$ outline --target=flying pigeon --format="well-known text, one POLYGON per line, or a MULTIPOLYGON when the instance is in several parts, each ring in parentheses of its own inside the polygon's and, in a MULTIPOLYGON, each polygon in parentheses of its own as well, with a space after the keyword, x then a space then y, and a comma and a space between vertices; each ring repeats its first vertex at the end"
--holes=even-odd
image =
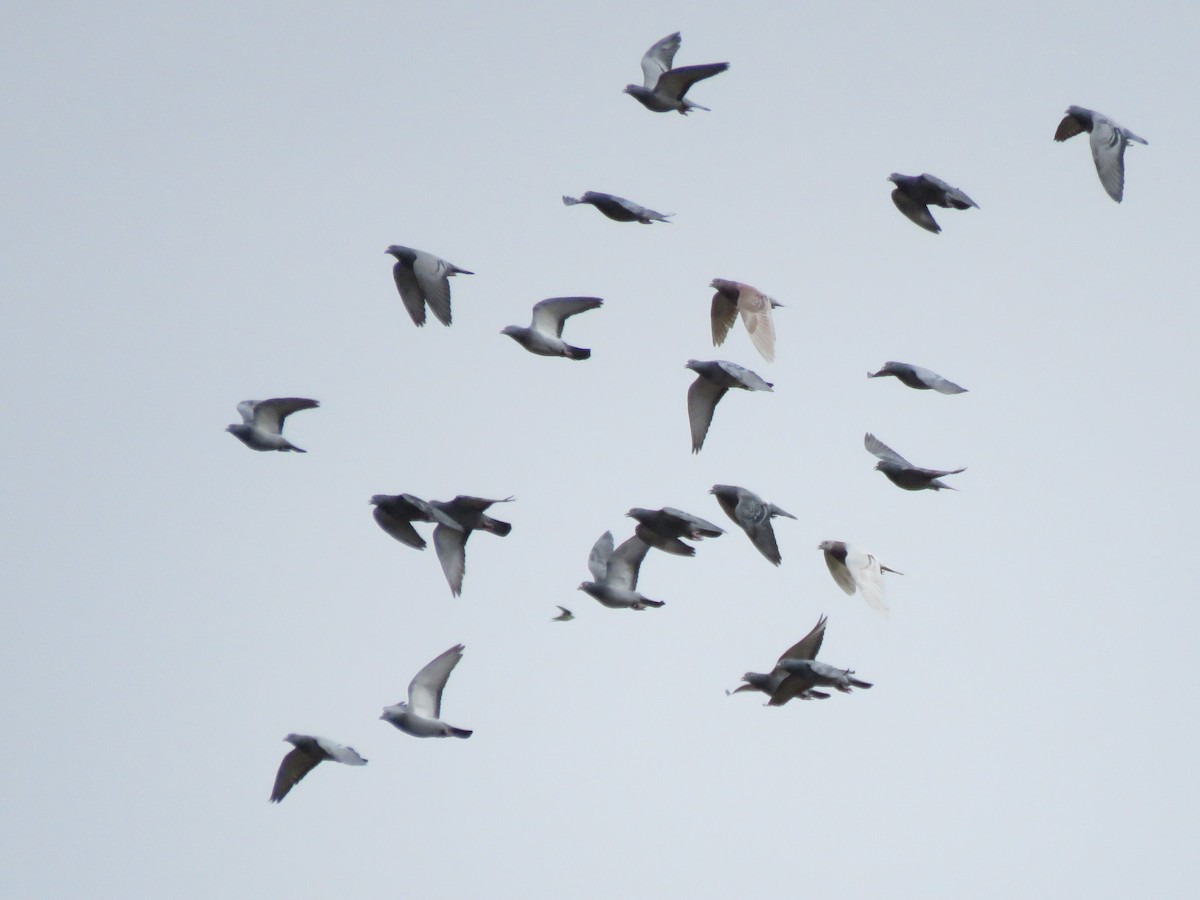
POLYGON ((293 745, 293 749, 286 754, 279 767, 270 798, 270 802, 278 803, 314 768, 322 761, 331 760, 353 766, 364 766, 368 761, 351 748, 319 736, 293 734, 286 735, 285 740, 293 745))
POLYGON ((561 611, 559 615, 552 617, 552 621, 569 621, 575 618, 573 613, 568 609, 560 605, 556 607, 561 611))
POLYGON ((1121 202, 1123 197, 1124 175, 1124 155, 1127 145, 1130 141, 1147 145, 1147 141, 1119 125, 1099 112, 1072 105, 1067 110, 1054 135, 1054 141, 1064 141, 1084 131, 1090 133, 1090 145, 1097 173, 1104 189, 1114 201, 1121 202))
POLYGON ((397 495, 376 494, 371 497, 369 502, 375 506, 373 517, 382 530, 398 541, 421 551, 426 547, 426 543, 412 526, 413 521, 438 523, 455 530, 462 531, 461 526, 447 514, 411 494, 404 493, 397 495))
POLYGON ((464 645, 458 644, 444 652, 424 666, 411 681, 408 687, 408 702, 401 701, 383 708, 380 718, 407 734, 417 737, 448 737, 469 738, 473 731, 455 727, 439 720, 442 694, 449 676, 462 657, 464 645))
POLYGON ((872 554, 841 541, 824 540, 817 547, 823 551, 826 564, 835 582, 848 595, 853 595, 857 590, 873 609, 886 615, 888 610, 883 598, 882 572, 901 573, 881 564, 872 554))
POLYGON ((440 522, 434 529, 433 537, 436 551, 445 576, 454 596, 460 595, 465 571, 465 544, 472 530, 484 530, 502 537, 509 535, 512 525, 488 516, 483 512, 493 504, 513 501, 513 497, 496 500, 460 495, 449 501, 433 501, 428 505, 457 524, 457 528, 440 522))
POLYGON ((742 487, 718 484, 713 486, 709 493, 715 495, 721 507, 730 518, 743 529, 757 549, 774 565, 780 565, 781 559, 771 521, 773 517, 781 516, 796 519, 793 515, 772 504, 767 503, 758 495, 742 487))
POLYGON ((688 390, 688 411, 692 440, 692 453, 698 453, 703 445, 710 426, 716 405, 730 387, 753 391, 773 391, 773 384, 766 381, 755 373, 734 363, 720 360, 706 361, 689 360, 685 367, 694 370, 698 376, 688 390))
POLYGON ((909 176, 893 172, 887 180, 894 182, 896 186, 891 195, 896 207, 913 222, 933 233, 940 233, 941 229, 927 207, 931 205, 964 210, 971 207, 978 208, 977 204, 960 190, 927 173, 917 176, 909 176))
POLYGON ((426 303, 441 324, 448 326, 452 323, 449 277, 459 274, 474 274, 426 252, 392 244, 385 252, 395 257, 397 261, 393 267, 394 279, 404 305, 414 323, 419 327, 426 323, 426 303))
POLYGON ((563 204, 567 206, 586 204, 592 205, 607 217, 613 220, 623 222, 638 222, 644 224, 651 224, 656 221, 670 224, 668 217, 675 214, 662 214, 621 197, 603 192, 587 191, 580 198, 562 197, 563 204))
POLYGON ((803 638, 783 653, 770 673, 747 672, 741 677, 744 683, 726 694, 753 691, 760 691, 768 696, 768 706, 782 706, 794 698, 804 699, 828 699, 831 695, 814 689, 805 677, 792 675, 780 665, 785 660, 814 659, 819 651, 822 643, 827 620, 823 614, 815 627, 803 638))
POLYGON ((942 376, 928 369, 922 367, 900 362, 888 361, 878 372, 868 373, 868 378, 894 376, 906 386, 919 390, 933 389, 942 394, 955 394, 967 392, 966 389, 946 379, 942 376))
POLYGON ((642 57, 641 63, 644 79, 644 86, 631 84, 624 87, 624 92, 630 94, 649 110, 656 112, 668 112, 674 110, 685 115, 692 109, 710 110, 689 100, 684 96, 691 86, 699 81, 716 75, 728 69, 728 62, 672 68, 674 57, 681 43, 680 33, 676 32, 655 43, 642 57))
POLYGON ((531 353, 544 356, 559 357, 575 360, 584 360, 590 358, 591 350, 572 346, 563 341, 561 336, 566 319, 579 313, 598 308, 604 303, 601 299, 592 297, 561 297, 542 300, 533 306, 531 326, 527 327, 512 325, 505 327, 501 333, 509 336, 531 353))
POLYGON ((770 362, 774 360, 775 335, 772 314, 772 309, 783 305, 751 286, 743 283, 717 278, 709 285, 716 290, 711 303, 711 327, 714 347, 723 344, 739 313, 754 346, 766 361, 770 362))
POLYGON ((778 665, 793 678, 799 679, 800 685, 810 691, 817 687, 831 687, 843 693, 851 693, 854 687, 865 689, 870 689, 874 685, 854 677, 854 670, 836 668, 815 660, 787 658, 780 660, 778 665))
POLYGON ((890 481, 903 489, 913 491, 927 489, 933 490, 956 489, 940 481, 940 477, 965 472, 965 467, 954 470, 933 470, 914 466, 872 434, 866 433, 864 441, 866 449, 880 460, 874 468, 883 472, 890 481))
POLYGON ((641 610, 647 607, 662 607, 664 602, 649 599, 636 590, 640 567, 650 547, 636 536, 628 538, 614 550, 612 532, 606 531, 595 543, 589 555, 588 567, 595 581, 584 581, 577 587, 607 607, 616 609, 625 608, 641 610))
POLYGON ((724 533, 722 529, 703 519, 674 508, 663 508, 656 510, 633 508, 628 511, 626 515, 638 521, 635 531, 636 536, 651 546, 672 554, 691 557, 695 555, 695 548, 683 542, 680 538, 697 541, 707 537, 717 537, 724 533))
POLYGON ((319 407, 318 401, 304 398, 274 398, 261 401, 247 400, 238 404, 237 409, 243 419, 243 423, 227 425, 226 431, 231 433, 247 446, 257 451, 292 451, 302 453, 306 451, 290 443, 281 433, 286 417, 294 412, 319 407))

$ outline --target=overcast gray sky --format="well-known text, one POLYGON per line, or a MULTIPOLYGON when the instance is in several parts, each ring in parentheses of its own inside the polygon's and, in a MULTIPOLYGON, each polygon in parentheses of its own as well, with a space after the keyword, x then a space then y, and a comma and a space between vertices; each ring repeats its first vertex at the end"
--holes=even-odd
POLYGON ((0 893, 14 897, 663 897, 849 897, 1180 896, 1195 885, 1196 610, 1195 569, 1197 85, 1196 4, 729 3, 485 4, 11 4, 1 12, 4 208, 0 371, 7 386, 0 663, 4 763, 0 776, 0 893), (631 533, 630 506, 678 506, 732 529, 687 560, 651 552, 639 587, 667 606, 643 613, 607 610, 576 590, 594 539, 631 533), (452 599, 434 554, 401 547, 371 522, 369 496, 407 491, 425 498, 510 495, 511 536, 471 538, 463 596, 452 599), (766 710, 759 695, 726 697, 743 672, 767 668, 824 613, 830 617, 822 658, 876 684, 869 692, 766 710), (654 115, 620 92, 654 40, 681 29, 680 65, 730 60, 731 69, 691 90, 712 113, 654 115), (444 718, 476 732, 469 741, 414 740, 376 719, 424 663, 460 640, 467 650, 445 693, 444 718), (428 250, 478 274, 454 279, 454 326, 414 328, 397 297, 384 249, 392 242, 428 250), (740 326, 714 350, 706 315, 714 276, 746 281, 779 299, 777 362, 763 363, 740 326), (1123 205, 1103 193, 1084 136, 1058 146, 1050 138, 1069 103, 1101 110, 1151 142, 1128 151, 1123 205), (569 322, 568 339, 595 352, 587 363, 534 357, 498 333, 541 297, 600 295, 606 306, 569 322), (687 359, 732 359, 775 383, 775 392, 727 396, 700 455, 689 454, 687 359), (315 396, 322 408, 295 414, 285 431, 308 455, 253 453, 222 431, 242 399, 315 396), (905 575, 887 577, 890 620, 840 593, 815 546, 824 538, 853 541, 905 575), (770 567, 706 493, 715 482, 745 485, 799 517, 775 523, 784 564, 770 567), (368 767, 321 766, 276 807, 266 801, 288 731, 322 734, 359 749, 368 767), (891 171, 935 174, 974 197, 980 210, 937 210, 940 237, 910 224, 889 201, 891 171), (868 430, 920 465, 958 468, 957 493, 901 492, 872 470, 868 430), (672 225, 619 224, 559 200, 592 188, 676 214, 672 225), (971 390, 949 398, 863 377, 890 358, 928 366, 971 390), (558 602, 577 612, 573 623, 550 623, 558 602))

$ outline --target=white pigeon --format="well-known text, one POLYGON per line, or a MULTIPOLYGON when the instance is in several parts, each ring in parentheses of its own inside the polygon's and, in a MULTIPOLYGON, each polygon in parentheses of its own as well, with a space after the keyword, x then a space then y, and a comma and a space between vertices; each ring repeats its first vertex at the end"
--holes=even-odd
POLYGON ((607 530, 595 543, 589 555, 588 567, 595 581, 585 581, 577 587, 607 607, 641 610, 647 607, 662 607, 665 603, 647 598, 636 590, 640 566, 651 546, 635 536, 629 538, 614 550, 612 533, 607 530))
POLYGON ((672 68, 674 57, 681 44, 681 34, 677 32, 663 38, 650 47, 642 57, 641 66, 644 78, 644 86, 629 84, 623 89, 648 109, 655 112, 676 111, 685 115, 692 109, 710 110, 685 98, 686 93, 696 82, 716 75, 728 69, 728 62, 672 68))
POLYGON ((775 353, 775 332, 773 322, 772 309, 783 305, 751 286, 743 283, 718 278, 709 283, 716 291, 712 299, 710 314, 712 335, 714 347, 723 344, 739 313, 754 346, 766 361, 773 362, 775 353))
POLYGON ((247 400, 238 404, 237 409, 243 419, 243 423, 227 425, 226 430, 252 449, 259 451, 291 451, 303 453, 308 452, 288 442, 281 434, 287 416, 297 411, 319 407, 318 401, 304 398, 275 398, 261 401, 247 400))
POLYGON ((826 564, 836 584, 848 595, 853 595, 857 590, 873 609, 885 615, 889 612, 884 599, 882 572, 901 573, 883 565, 872 554, 841 541, 824 540, 817 547, 823 551, 826 564))
POLYGON ((527 327, 512 325, 506 326, 501 333, 509 336, 531 353, 551 357, 562 357, 573 360, 585 360, 591 357, 591 350, 572 346, 562 340, 562 332, 566 319, 579 313, 598 308, 604 303, 601 299, 593 297, 560 297, 541 300, 533 306, 531 326, 527 327))
POLYGON ((426 252, 398 245, 391 245, 385 252, 398 260, 393 267, 394 280, 405 307, 413 321, 419 327, 424 326, 426 319, 426 303, 440 322, 448 327, 452 322, 449 278, 458 274, 475 274, 426 252))
POLYGON ((408 703, 401 701, 393 705, 385 707, 380 718, 407 734, 417 737, 448 737, 469 738, 473 731, 455 727, 439 720, 442 694, 449 676, 462 657, 464 645, 458 644, 444 652, 424 666, 411 681, 408 687, 408 703))
POLYGON ((1055 133, 1054 140, 1062 142, 1084 131, 1090 132, 1090 145, 1097 173, 1104 189, 1114 201, 1121 202, 1123 198, 1124 174, 1124 154, 1129 141, 1148 145, 1147 141, 1098 112, 1073 105, 1068 108, 1055 133))
POLYGON ((319 736, 292 734, 287 735, 284 740, 294 745, 293 749, 286 754, 279 766, 270 798, 271 802, 278 803, 314 768, 322 761, 330 760, 353 766, 363 766, 368 762, 352 748, 319 736))

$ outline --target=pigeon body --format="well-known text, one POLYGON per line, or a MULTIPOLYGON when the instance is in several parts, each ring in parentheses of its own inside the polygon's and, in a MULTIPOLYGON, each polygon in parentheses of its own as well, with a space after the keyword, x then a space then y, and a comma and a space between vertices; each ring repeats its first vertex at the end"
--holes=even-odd
POLYGON ((741 677, 744 683, 728 693, 734 694, 742 692, 758 691, 768 696, 768 706, 782 706, 794 698, 805 699, 827 699, 832 695, 815 690, 810 678, 794 675, 780 665, 786 660, 802 659, 813 660, 817 655, 823 641, 827 620, 823 614, 814 628, 803 638, 784 652, 770 673, 747 672, 741 677))
POLYGON ((292 734, 286 735, 285 740, 294 746, 286 755, 279 766, 270 798, 270 802, 278 803, 314 768, 323 761, 330 760, 353 766, 362 766, 368 762, 353 749, 319 736, 292 734))
POLYGON ((709 492, 714 495, 725 512, 747 535, 763 556, 776 566, 780 565, 781 557, 771 522, 772 517, 782 516, 794 519, 797 517, 768 502, 755 493, 742 487, 717 484, 709 492))
POLYGON ((965 467, 954 470, 937 470, 922 468, 913 465, 873 435, 867 432, 864 441, 865 448, 880 460, 875 467, 897 486, 912 491, 929 489, 930 490, 956 489, 938 479, 965 471, 965 467))
POLYGON ((388 246, 386 253, 396 258, 393 270, 394 281, 407 311, 415 324, 420 327, 426 323, 426 305, 443 325, 449 326, 452 320, 449 278, 458 274, 475 274, 426 252, 397 245, 388 246))
POLYGON ((676 111, 685 115, 692 109, 710 110, 685 98, 685 94, 697 82, 721 73, 730 67, 727 62, 672 68, 675 55, 681 43, 681 34, 676 32, 658 41, 648 49, 641 60, 644 82, 642 86, 631 84, 625 87, 624 92, 630 94, 649 110, 656 112, 676 111))
POLYGON ((650 546, 635 536, 626 540, 614 550, 612 533, 607 531, 596 542, 589 554, 588 567, 595 581, 584 581, 577 587, 608 608, 626 608, 640 610, 649 607, 662 607, 665 603, 647 598, 636 590, 640 567, 650 546))
POLYGON ((786 658, 780 661, 778 665, 792 677, 796 679, 809 690, 818 687, 830 687, 844 693, 851 693, 854 687, 865 689, 871 688, 873 684, 855 678, 853 670, 836 668, 815 660, 786 658))
POLYGON ((501 537, 509 535, 512 525, 486 515, 485 511, 493 504, 513 501, 512 497, 496 500, 460 495, 449 501, 431 501, 429 505, 433 510, 450 519, 458 528, 445 524, 439 515, 439 524, 435 527, 433 537, 436 551, 445 576, 454 596, 460 595, 465 571, 465 543, 473 530, 487 531, 501 537))
POLYGON ((887 179, 896 185, 891 195, 894 204, 910 220, 932 233, 940 233, 941 229, 928 209, 929 205, 958 209, 978 208, 977 204, 962 191, 927 173, 914 177, 893 172, 887 179))
POLYGON ((716 291, 712 299, 710 314, 713 344, 718 347, 724 342, 739 313, 755 348, 766 361, 773 362, 775 351, 775 335, 772 313, 772 309, 783 305, 751 286, 743 283, 718 278, 709 283, 716 291))
POLYGON ((932 371, 922 367, 900 362, 887 361, 881 369, 873 373, 868 373, 868 378, 893 376, 910 388, 921 390, 931 389, 943 394, 955 394, 967 392, 967 390, 932 371))
POLYGON ((1124 154, 1129 141, 1148 145, 1146 140, 1134 134, 1099 112, 1073 105, 1068 108, 1055 133, 1054 140, 1062 142, 1086 130, 1090 135, 1090 145, 1097 173, 1104 189, 1114 201, 1121 202, 1123 198, 1124 176, 1124 154))
POLYGON ((559 615, 552 617, 552 621, 569 621, 575 618, 572 612, 568 609, 560 605, 556 607, 561 611, 559 615))
POLYGON ((533 306, 531 326, 527 327, 511 325, 504 328, 501 333, 511 337, 528 351, 537 355, 582 360, 590 358, 592 350, 572 346, 563 341, 561 336, 566 319, 579 313, 600 307, 603 303, 602 299, 591 297, 561 297, 544 299, 533 306))
POLYGON ((563 204, 567 206, 583 204, 592 205, 610 219, 621 222, 638 222, 642 224, 650 224, 657 222, 669 223, 669 217, 674 214, 662 214, 621 197, 603 192, 587 191, 580 198, 562 197, 563 204))
POLYGON ((261 401, 247 400, 238 404, 237 409, 243 419, 242 424, 232 424, 225 428, 247 446, 257 451, 291 451, 303 453, 308 452, 288 442, 281 434, 286 416, 297 411, 319 407, 318 401, 304 398, 275 398, 261 401))
POLYGON ((870 553, 841 541, 825 540, 817 548, 823 551, 826 564, 836 584, 848 595, 853 595, 857 590, 873 609, 884 614, 889 611, 884 601, 882 572, 901 573, 883 565, 870 553))
POLYGON ((729 389, 736 388, 751 391, 772 391, 774 386, 755 373, 737 364, 721 360, 703 361, 689 360, 686 367, 696 372, 698 376, 688 390, 688 413, 692 439, 692 453, 698 453, 703 445, 717 404, 729 389))
POLYGON ((440 710, 443 691, 450 674, 463 656, 464 645, 458 644, 444 652, 424 666, 411 681, 408 687, 408 700, 384 708, 380 718, 407 734, 417 737, 448 737, 469 738, 473 731, 449 725, 440 719, 440 710))
POLYGON ((413 527, 412 522, 417 521, 440 524, 452 529, 461 530, 457 522, 445 513, 411 494, 404 493, 397 495, 388 495, 378 494, 371 496, 370 503, 375 506, 373 517, 382 530, 398 541, 419 550, 426 548, 426 542, 413 527))
POLYGON ((651 546, 672 554, 691 557, 695 555, 695 548, 683 542, 681 538, 698 541, 706 537, 717 537, 724 533, 722 529, 705 520, 674 508, 664 508, 657 510, 633 508, 626 515, 639 522, 634 531, 637 537, 651 546))

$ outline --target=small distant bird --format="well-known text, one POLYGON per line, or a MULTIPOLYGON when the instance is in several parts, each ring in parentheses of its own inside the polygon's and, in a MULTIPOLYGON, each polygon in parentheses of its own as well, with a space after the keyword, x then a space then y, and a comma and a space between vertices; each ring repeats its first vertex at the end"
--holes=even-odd
POLYGON ((572 612, 568 609, 560 605, 556 606, 560 610, 560 614, 552 618, 552 621, 569 621, 575 618, 572 612))
POLYGON ((783 305, 751 286, 743 283, 718 278, 709 283, 716 291, 712 299, 710 315, 713 343, 715 347, 723 344, 739 313, 754 346, 767 362, 773 361, 775 352, 775 335, 772 313, 772 309, 783 305))
POLYGON ((397 495, 376 494, 371 497, 369 502, 375 506, 373 517, 382 530, 398 541, 419 550, 426 548, 426 542, 413 527, 412 522, 417 521, 442 524, 449 528, 461 531, 461 526, 451 517, 411 494, 404 493, 397 495))
POLYGON ((870 433, 866 433, 864 441, 866 449, 880 460, 874 468, 881 471, 897 486, 910 491, 928 489, 933 490, 956 489, 938 480, 942 477, 963 472, 965 467, 954 470, 935 470, 916 467, 870 433))
POLYGON ((426 303, 443 325, 449 326, 452 320, 449 278, 458 274, 474 274, 426 252, 392 244, 385 252, 398 260, 393 267, 394 280, 405 307, 413 321, 419 327, 424 326, 426 319, 426 303))
POLYGON ((764 557, 777 567, 782 561, 771 522, 772 518, 780 516, 796 519, 796 517, 773 504, 768 503, 755 493, 742 487, 718 484, 713 486, 709 493, 713 494, 726 514, 741 527, 764 557))
POLYGON ((304 398, 274 398, 261 401, 247 400, 238 404, 237 409, 243 419, 243 423, 227 425, 226 431, 231 433, 247 446, 257 451, 292 451, 302 453, 306 451, 290 443, 281 433, 286 417, 294 412, 319 407, 318 401, 304 398))
POLYGON ((688 390, 688 413, 692 439, 692 453, 698 453, 703 445, 717 404, 730 387, 751 391, 773 391, 773 384, 766 381, 754 372, 734 363, 721 360, 705 361, 689 360, 685 367, 694 370, 698 376, 688 390))
POLYGON ((640 610, 650 607, 663 607, 664 602, 649 599, 636 590, 640 567, 650 546, 635 536, 626 540, 614 550, 612 533, 607 530, 595 543, 588 557, 588 568, 595 580, 582 582, 577 589, 583 591, 606 607, 618 609, 625 608, 640 610))
POLYGON ((910 388, 921 390, 932 389, 943 394, 955 394, 967 392, 966 389, 946 379, 942 376, 928 369, 922 367, 900 362, 888 361, 878 372, 868 373, 868 378, 893 376, 910 388))
POLYGON ((613 220, 623 222, 638 222, 642 224, 651 224, 656 221, 670 224, 668 217, 675 214, 662 214, 624 198, 603 192, 587 191, 579 199, 563 195, 562 200, 564 205, 569 206, 583 204, 592 205, 607 217, 613 220))
POLYGON ((695 555, 695 548, 683 542, 680 538, 697 541, 707 537, 717 537, 725 533, 722 529, 703 519, 674 508, 663 508, 656 510, 633 508, 625 514, 639 522, 634 531, 637 537, 651 546, 672 554, 691 557, 695 555))
POLYGON ((886 615, 889 610, 883 598, 884 592, 881 572, 902 573, 881 564, 872 554, 841 541, 824 540, 817 547, 822 550, 826 564, 836 584, 848 595, 853 595, 857 590, 873 609, 886 615))
POLYGON ((286 735, 284 740, 292 744, 294 748, 285 755, 279 767, 269 802, 278 803, 314 768, 322 761, 331 760, 353 766, 367 765, 368 760, 360 756, 354 749, 319 736, 293 734, 286 735))
POLYGON ((681 34, 676 32, 660 40, 648 49, 640 61, 644 79, 644 86, 629 84, 624 88, 624 92, 630 94, 649 110, 656 112, 668 112, 673 110, 685 115, 692 109, 710 110, 685 98, 686 93, 696 82, 716 75, 728 69, 728 62, 672 68, 674 57, 681 44, 681 34))
POLYGON ((783 653, 770 673, 747 672, 742 677, 743 683, 732 691, 726 691, 727 695, 751 691, 760 691, 768 696, 768 706, 783 706, 793 698, 806 699, 828 699, 831 695, 814 689, 809 679, 791 674, 780 665, 784 660, 805 659, 814 659, 819 651, 822 644, 827 620, 823 614, 815 627, 803 638, 783 653))
POLYGON ((561 297, 542 300, 533 306, 531 326, 527 327, 512 325, 505 327, 501 333, 509 336, 531 353, 544 356, 559 357, 575 360, 584 360, 590 358, 592 350, 572 346, 563 341, 561 336, 566 319, 579 313, 598 308, 604 303, 601 299, 593 297, 561 297))
POLYGON ((446 737, 469 738, 473 731, 455 727, 440 720, 440 711, 442 694, 449 676, 462 657, 464 645, 458 644, 444 652, 424 666, 411 681, 408 687, 408 701, 384 707, 380 718, 407 734, 417 737, 446 737))
POLYGON ((507 536, 511 530, 511 524, 490 517, 483 512, 495 503, 512 502, 513 497, 496 500, 460 495, 449 501, 431 501, 429 505, 435 510, 448 517, 457 524, 457 528, 440 522, 434 529, 433 537, 436 551, 445 576, 454 596, 460 595, 465 571, 465 543, 473 530, 484 530, 502 537, 507 536))
POLYGON ((929 205, 963 210, 979 206, 962 191, 927 173, 915 177, 892 172, 887 180, 894 182, 896 186, 891 195, 895 206, 909 219, 930 232, 940 233, 941 229, 928 209, 929 205))
POLYGON ((1072 105, 1067 110, 1054 135, 1054 141, 1064 141, 1084 131, 1090 133, 1090 145, 1097 173, 1104 189, 1114 201, 1121 202, 1123 198, 1124 174, 1124 154, 1129 141, 1147 145, 1147 141, 1098 112, 1081 107, 1072 105))

